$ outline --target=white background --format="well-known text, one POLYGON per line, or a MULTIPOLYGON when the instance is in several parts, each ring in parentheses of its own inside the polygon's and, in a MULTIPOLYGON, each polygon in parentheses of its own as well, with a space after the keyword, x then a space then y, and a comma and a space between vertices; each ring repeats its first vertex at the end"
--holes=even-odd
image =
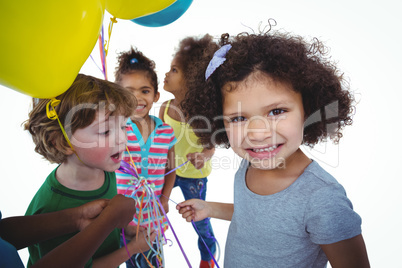
MULTIPOLYGON (((279 25, 274 27, 307 37, 317 37, 330 47, 332 56, 348 78, 359 102, 353 126, 347 128, 339 145, 323 144, 308 153, 333 175, 345 187, 349 197, 363 220, 363 233, 372 267, 402 267, 400 259, 402 234, 402 216, 401 177, 398 166, 402 165, 400 127, 402 89, 400 79, 402 72, 401 4, 394 0, 373 1, 351 0, 328 1, 324 0, 283 0, 279 1, 255 0, 242 1, 224 0, 195 0, 186 13, 174 23, 160 28, 147 28, 126 20, 120 20, 114 25, 107 60, 109 80, 113 80, 113 74, 116 63, 116 53, 127 50, 133 45, 156 62, 160 85, 161 97, 151 114, 158 114, 160 104, 173 96, 163 91, 163 78, 169 67, 172 56, 179 40, 187 36, 198 36, 207 33, 217 37, 226 32, 233 34, 252 29, 258 31, 259 22, 264 26, 269 18, 274 18, 279 25)), ((33 151, 33 144, 28 133, 22 130, 21 123, 27 119, 31 98, 0 85, 0 110, 2 126, 0 134, 1 164, 2 176, 0 186, 0 207, 4 217, 24 214, 32 197, 55 165, 50 165, 33 151)), ((207 200, 229 202, 233 200, 233 177, 239 161, 231 150, 219 149, 215 155, 213 172, 209 177, 207 200)), ((196 243, 196 235, 191 225, 182 220, 171 202, 169 217, 192 266, 198 267, 200 258, 196 243)), ((172 234, 169 230, 167 234, 174 245, 164 247, 167 267, 188 267, 172 234)), ((212 219, 212 223, 223 254, 229 222, 212 219)), ((103 78, 101 73, 90 58, 83 67, 81 72, 103 78)), ((171 198, 177 202, 184 201, 180 189, 174 189, 171 198)), ((92 55, 96 62, 100 65, 99 49, 97 44, 92 55)), ((27 257, 27 251, 23 250, 19 252, 25 264, 27 257)), ((106 32, 110 17, 106 13, 104 22, 106 32)), ((30 43, 36 41, 27 39, 27 51, 30 43)), ((223 257, 218 264, 223 267, 223 257)))

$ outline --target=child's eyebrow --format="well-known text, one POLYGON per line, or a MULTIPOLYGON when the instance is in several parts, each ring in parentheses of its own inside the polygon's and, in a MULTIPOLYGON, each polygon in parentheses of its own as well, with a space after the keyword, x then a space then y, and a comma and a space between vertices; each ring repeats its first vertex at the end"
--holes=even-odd
MULTIPOLYGON (((285 101, 277 101, 279 102, 272 103, 261 108, 261 110, 270 110, 275 109, 289 107, 291 104, 289 102, 285 101)), ((241 115, 249 112, 245 111, 242 111, 241 109, 239 110, 234 111, 230 111, 227 113, 223 113, 223 116, 227 116, 228 117, 237 115, 241 115)))
MULTIPOLYGON (((153 89, 149 86, 143 86, 138 89, 153 89)), ((136 88, 129 86, 128 86, 124 88, 131 89, 136 89, 136 88)))
POLYGON ((243 113, 240 112, 242 111, 235 111, 237 112, 227 113, 223 113, 223 116, 226 117, 237 116, 243 113))

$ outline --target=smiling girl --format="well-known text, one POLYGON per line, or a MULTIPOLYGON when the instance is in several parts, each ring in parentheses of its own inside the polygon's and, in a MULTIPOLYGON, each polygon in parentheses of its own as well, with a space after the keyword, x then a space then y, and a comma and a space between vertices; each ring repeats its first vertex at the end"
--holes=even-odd
MULTIPOLYGON (((155 63, 138 51, 131 48, 130 50, 120 54, 118 58, 119 64, 116 69, 115 78, 117 83, 124 87, 133 93, 136 98, 138 103, 137 107, 130 116, 127 122, 127 131, 128 141, 127 148, 129 152, 124 152, 124 160, 129 163, 134 160, 139 175, 145 177, 148 184, 155 184, 154 193, 159 198, 166 213, 169 211, 168 202, 175 180, 175 171, 168 173, 175 167, 174 156, 175 155, 174 146, 176 140, 173 129, 159 118, 149 114, 152 108, 154 103, 158 101, 159 97, 157 76, 155 70, 155 63)), ((146 206, 141 209, 138 201, 137 203, 137 212, 134 216, 132 224, 141 226, 145 228, 155 229, 159 226, 158 221, 162 221, 163 228, 166 230, 167 226, 167 221, 164 217, 153 222, 149 216, 152 211, 151 206, 146 206), (138 215, 141 210, 143 215, 138 215)), ((126 262, 127 267, 149 267, 148 261, 157 268, 162 266, 157 260, 157 246, 155 243, 154 250, 150 250, 144 253, 139 253, 132 256, 131 260, 126 262)), ((132 176, 116 170, 117 184, 117 189, 120 194, 131 194, 133 188, 128 189, 131 185, 132 176)), ((149 200, 148 194, 144 199, 144 205, 149 200)), ((164 237, 159 237, 162 242, 164 237)))
POLYGON ((312 145, 331 138, 336 144, 342 136, 341 128, 352 123, 353 99, 336 67, 326 58, 324 45, 316 40, 310 45, 300 37, 277 33, 256 34, 240 34, 231 42, 227 34, 222 36, 221 47, 215 54, 206 71, 207 86, 197 93, 189 94, 182 107, 191 116, 198 116, 204 120, 195 120, 191 123, 194 129, 206 129, 206 121, 210 124, 212 132, 197 132, 203 145, 221 145, 232 148, 243 160, 235 176, 234 193, 234 204, 216 203, 193 199, 178 204, 177 209, 187 221, 196 221, 208 217, 231 220, 225 250, 225 267, 326 267, 328 260, 334 268, 370 267, 361 230, 361 218, 353 209, 343 187, 315 161, 307 157, 300 148, 301 144, 312 145))

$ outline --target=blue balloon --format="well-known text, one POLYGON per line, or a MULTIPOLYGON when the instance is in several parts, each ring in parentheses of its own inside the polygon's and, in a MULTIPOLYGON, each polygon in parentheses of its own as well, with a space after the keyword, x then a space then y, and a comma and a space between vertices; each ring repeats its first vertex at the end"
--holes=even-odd
POLYGON ((193 1, 191 0, 178 0, 168 7, 158 12, 145 16, 130 20, 133 22, 140 25, 150 27, 159 27, 167 25, 175 21, 183 15, 187 10, 193 1))

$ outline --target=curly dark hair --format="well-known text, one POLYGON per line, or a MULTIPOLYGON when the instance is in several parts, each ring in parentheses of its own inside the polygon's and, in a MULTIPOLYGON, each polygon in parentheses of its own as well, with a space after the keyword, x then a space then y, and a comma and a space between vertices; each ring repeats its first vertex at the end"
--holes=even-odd
POLYGON ((115 82, 119 84, 122 82, 123 75, 130 74, 134 72, 141 71, 145 72, 147 76, 150 80, 156 94, 158 91, 158 84, 157 75, 155 71, 155 62, 151 60, 147 57, 141 52, 132 47, 129 51, 119 53, 117 58, 118 60, 118 65, 115 69, 115 82))
MULTIPOLYGON (((291 84, 294 91, 301 93, 306 120, 304 126, 304 132, 303 143, 312 147, 320 141, 326 141, 328 137, 336 144, 342 136, 341 132, 344 126, 352 124, 354 111, 354 99, 349 90, 349 84, 328 55, 328 49, 317 39, 313 39, 311 43, 299 36, 295 36, 285 33, 271 32, 256 34, 242 33, 231 39, 228 34, 222 34, 220 44, 222 46, 229 43, 233 46, 226 55, 226 61, 216 69, 206 82, 206 86, 191 88, 182 106, 188 118, 196 118, 189 121, 199 139, 200 143, 206 146, 217 146, 230 147, 222 119, 222 87, 233 81, 235 85, 245 79, 251 74, 259 71, 268 75, 276 81, 291 84)), ((237 90, 233 86, 230 90, 237 90)))
MULTIPOLYGON (((198 94, 198 90, 206 86, 205 75, 205 70, 209 62, 212 58, 213 54, 219 47, 217 43, 213 41, 213 36, 206 34, 200 38, 194 37, 187 37, 180 41, 179 46, 175 54, 176 64, 180 67, 182 71, 185 84, 188 90, 186 93, 185 99, 190 98, 189 94, 198 94)), ((181 107, 185 115, 186 115, 185 111, 181 105, 181 107)))
POLYGON ((192 37, 187 37, 180 41, 179 46, 177 50, 175 55, 176 61, 182 70, 185 79, 187 83, 191 83, 192 80, 197 80, 200 76, 204 77, 205 69, 202 68, 204 65, 206 69, 209 62, 212 58, 213 53, 219 48, 218 44, 213 41, 213 36, 207 34, 200 38, 192 37))
MULTIPOLYGON (((66 132, 70 137, 78 129, 84 128, 90 125, 96 119, 96 114, 100 109, 104 109, 110 115, 122 115, 128 118, 136 108, 136 100, 131 92, 115 83, 79 73, 70 88, 55 98, 61 102, 54 108, 66 132)), ((46 107, 50 100, 48 99, 38 99, 34 98, 32 102, 33 107, 29 114, 29 118, 24 124, 24 129, 29 131, 35 144, 35 151, 52 163, 63 163, 67 157, 67 150, 70 148, 64 136, 57 120, 48 119, 46 107)))

